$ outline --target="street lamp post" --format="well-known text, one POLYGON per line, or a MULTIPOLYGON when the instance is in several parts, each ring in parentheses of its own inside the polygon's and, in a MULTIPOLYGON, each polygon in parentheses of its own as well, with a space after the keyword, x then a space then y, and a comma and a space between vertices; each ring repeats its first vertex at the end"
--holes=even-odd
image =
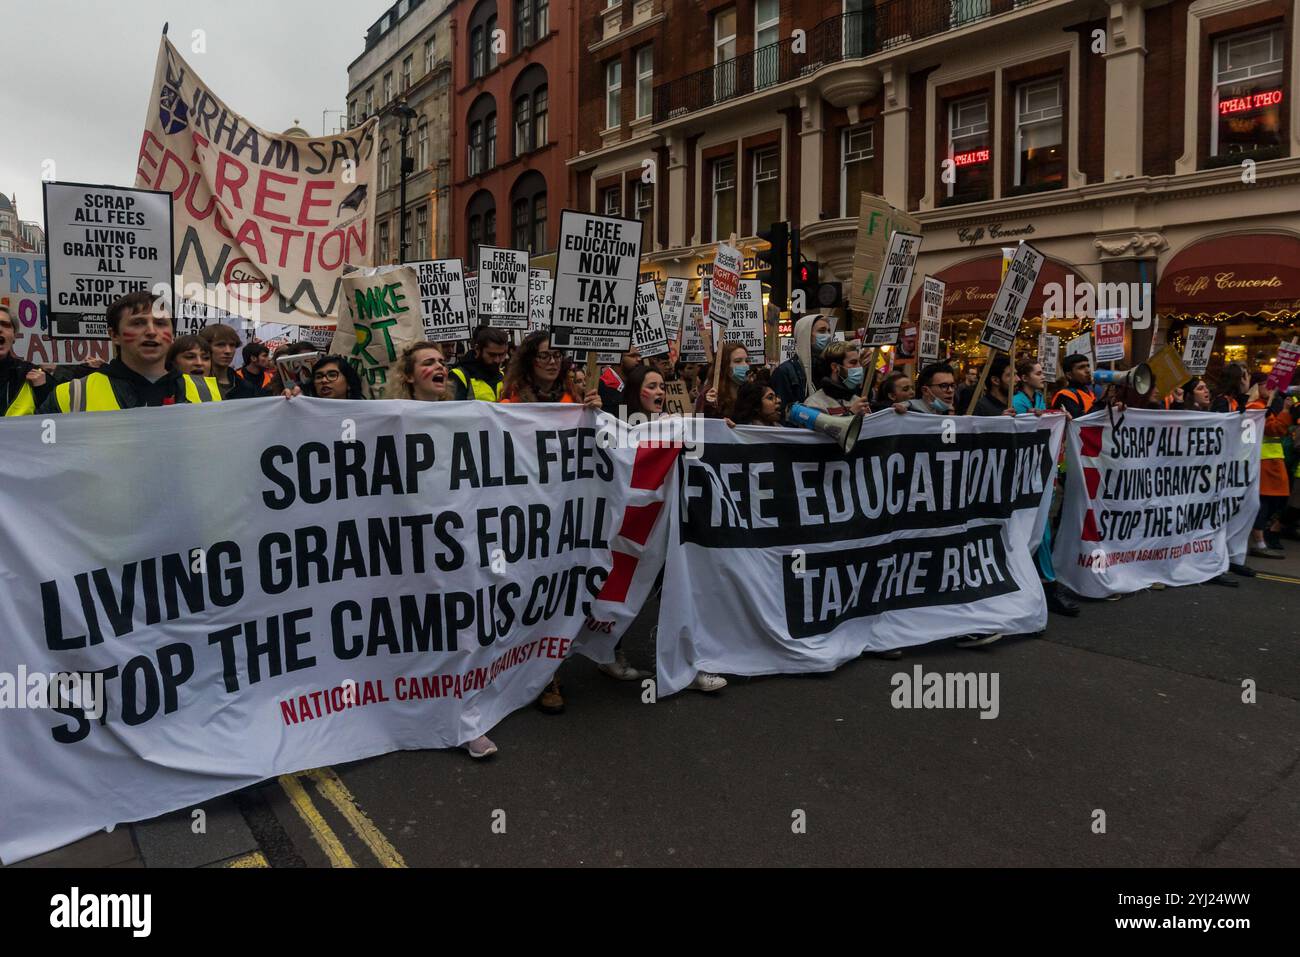
POLYGON ((400 208, 399 235, 399 262, 407 262, 407 224, 406 183, 408 174, 414 171, 414 161, 407 153, 407 144, 410 131, 410 121, 419 114, 404 102, 399 102, 393 110, 400 119, 399 135, 400 141, 399 202, 400 208))

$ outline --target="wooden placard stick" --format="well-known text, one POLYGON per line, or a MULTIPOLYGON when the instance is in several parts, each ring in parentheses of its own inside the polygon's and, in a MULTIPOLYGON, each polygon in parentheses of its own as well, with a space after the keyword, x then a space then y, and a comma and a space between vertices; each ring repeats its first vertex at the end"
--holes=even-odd
POLYGON ((986 346, 986 353, 985 360, 970 401, 966 414, 973 415, 978 402, 983 393, 991 366, 991 362, 997 352, 992 346, 986 346))

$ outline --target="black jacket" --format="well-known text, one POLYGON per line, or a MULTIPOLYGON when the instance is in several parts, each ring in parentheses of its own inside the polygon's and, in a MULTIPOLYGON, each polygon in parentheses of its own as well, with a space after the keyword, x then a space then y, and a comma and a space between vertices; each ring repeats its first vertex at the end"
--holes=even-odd
MULTIPOLYGON (((31 363, 18 358, 11 353, 0 359, 0 417, 17 398, 26 382, 26 374, 37 367, 31 363)), ((38 387, 32 386, 35 405, 39 408, 54 389, 55 381, 47 375, 45 385, 38 387)))
POLYGON ((257 384, 235 373, 235 369, 230 371, 232 385, 228 390, 222 386, 222 400, 227 401, 241 399, 267 397, 269 393, 260 388, 257 384))
MULTIPOLYGON (((167 372, 156 382, 152 382, 124 364, 118 357, 97 371, 108 376, 117 402, 122 409, 160 406, 168 404, 183 404, 187 402, 182 374, 175 370, 167 372)), ((55 394, 52 390, 37 409, 37 414, 56 414, 60 412, 55 394)))
POLYGON ((980 397, 974 410, 973 414, 977 416, 999 416, 1005 413, 1007 408, 1006 404, 988 393, 984 393, 980 397))
MULTIPOLYGON (((463 370, 468 379, 477 379, 486 383, 494 388, 503 380, 502 370, 497 365, 490 368, 480 361, 475 354, 471 353, 465 356, 455 367, 463 370)), ((457 400, 474 399, 473 393, 454 375, 449 377, 453 388, 453 398, 457 400)))

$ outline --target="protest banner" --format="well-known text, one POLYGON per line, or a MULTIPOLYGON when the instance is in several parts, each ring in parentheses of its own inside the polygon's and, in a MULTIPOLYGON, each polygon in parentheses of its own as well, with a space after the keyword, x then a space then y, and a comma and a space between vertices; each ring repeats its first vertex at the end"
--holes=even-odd
POLYGON ((1183 362, 1190 374, 1197 376, 1203 376, 1207 369, 1218 327, 1210 326, 1192 326, 1187 328, 1183 357, 1183 362))
POLYGON ((0 305, 8 308, 13 322, 15 338, 10 350, 20 360, 38 365, 55 364, 80 364, 97 357, 107 362, 111 359, 111 344, 104 338, 52 338, 49 331, 48 271, 44 254, 0 253, 0 305))
POLYGON ((922 283, 919 353, 920 362, 933 362, 938 361, 940 353, 942 314, 946 289, 946 285, 943 281, 930 276, 924 276, 922 283))
POLYGON ((1258 509, 1260 447, 1263 438, 1264 410, 1254 410, 1230 417, 1213 413, 1129 408, 1116 425, 1105 410, 1072 421, 1067 434, 1069 471, 1059 533, 1055 537, 1054 564, 1058 580, 1079 594, 1091 598, 1137 591, 1152 584, 1185 585, 1208 581, 1227 570, 1229 562, 1244 558, 1251 525, 1258 509))
POLYGON ((10 864, 110 826, 189 807, 274 776, 405 749, 454 747, 487 732, 511 711, 532 703, 563 660, 577 652, 605 662, 652 586, 628 580, 633 566, 662 562, 663 522, 624 519, 653 493, 644 476, 670 468, 676 449, 636 448, 638 431, 576 404, 395 403, 297 398, 265 399, 62 417, 58 442, 42 446, 40 416, 15 417, 0 430, 0 541, 58 540, 58 548, 12 549, 0 595, 6 638, 0 645, 0 675, 86 674, 89 693, 80 700, 0 709, 0 859, 10 864), (87 474, 109 477, 88 497, 83 481, 87 474), (340 417, 356 434, 340 439, 340 417))
POLYGON ((921 245, 921 235, 896 230, 889 238, 884 261, 878 273, 875 292, 868 316, 865 345, 871 347, 897 344, 915 266, 921 245))
POLYGON ((1074 355, 1082 355, 1087 357, 1090 363, 1094 363, 1092 348, 1092 338, 1090 333, 1085 333, 1074 338, 1065 343, 1064 350, 1064 355, 1067 357, 1074 355))
POLYGON ((337 325, 300 325, 298 341, 310 344, 313 348, 322 353, 328 352, 332 343, 334 334, 337 329, 337 325))
POLYGON ((981 332, 980 343, 988 348, 1006 352, 1013 352, 1015 339, 1030 297, 1034 290, 1045 257, 1030 244, 1021 241, 1005 273, 994 301, 981 332))
POLYGON ((762 291, 760 279, 742 279, 737 286, 731 319, 725 330, 725 341, 736 341, 745 345, 749 363, 758 367, 766 361, 764 337, 762 291))
POLYGON ((784 362, 796 357, 796 339, 792 336, 780 338, 780 361, 784 362))
POLYGON ((1038 359, 1042 367, 1042 372, 1046 382, 1051 382, 1057 379, 1059 374, 1060 336, 1048 334, 1043 334, 1039 336, 1038 359))
POLYGON ((373 265, 377 116, 354 129, 333 136, 309 137, 273 133, 255 126, 216 97, 165 36, 161 39, 134 185, 170 192, 175 202, 175 271, 184 284, 219 290, 227 309, 248 318, 294 323, 337 319, 344 265, 373 265))
POLYGON ((553 304, 553 282, 549 270, 529 268, 529 332, 548 330, 553 304))
POLYGON ((638 349, 642 358, 646 358, 669 354, 669 343, 658 299, 656 284, 652 280, 638 284, 634 308, 632 347, 638 349))
POLYGON ((473 275, 467 275, 464 280, 468 313, 471 318, 471 325, 476 327, 479 324, 478 319, 478 280, 477 273, 473 275))
POLYGON ((1045 627, 1048 609, 1030 549, 1039 541, 1049 510, 1053 475, 1064 424, 1060 415, 1030 419, 898 415, 890 411, 867 417, 848 457, 828 437, 793 429, 729 428, 719 420, 704 421, 696 457, 682 456, 663 493, 669 514, 664 581, 657 632, 657 690, 660 698, 684 688, 700 670, 746 675, 830 671, 869 650, 880 651, 973 633, 1033 632, 1045 627))
POLYGON ((861 193, 853 263, 849 292, 849 309, 862 313, 870 309, 875 296, 889 238, 896 229, 915 234, 921 234, 921 225, 916 218, 893 207, 881 197, 866 193, 861 193))
POLYGON ((424 338, 431 342, 444 343, 469 340, 471 332, 471 315, 465 289, 461 259, 452 259, 417 261, 405 263, 416 271, 420 293, 420 309, 424 338))
POLYGON ((743 266, 743 258, 739 249, 724 243, 718 245, 709 282, 707 317, 712 323, 725 329, 730 324, 743 266))
POLYGON ((1293 341, 1280 344, 1278 348, 1276 360, 1266 382, 1267 388, 1274 391, 1285 390, 1291 386, 1293 380, 1298 358, 1300 358, 1300 343, 1293 341))
POLYGON ((584 213, 566 209, 562 213, 551 325, 554 348, 626 352, 631 346, 634 308, 639 271, 643 224, 639 221, 584 213))
POLYGON ((281 389, 290 390, 296 387, 306 391, 312 383, 312 372, 315 364, 323 354, 319 352, 314 352, 280 356, 275 361, 281 389))
POLYGON ((678 414, 685 416, 694 413, 686 383, 680 380, 670 380, 665 382, 664 412, 669 415, 678 414))
POLYGON ((477 290, 478 324, 511 330, 527 330, 529 322, 529 255, 527 251, 486 246, 480 246, 477 290))
POLYGON ((1096 363, 1123 361, 1125 357, 1125 336, 1126 314, 1123 309, 1103 309, 1097 311, 1093 327, 1094 354, 1096 363))
POLYGON ((708 335, 701 305, 696 303, 687 303, 679 356, 679 362, 704 364, 711 361, 711 341, 708 335))
POLYGON ((49 334, 53 337, 109 338, 106 315, 108 307, 121 296, 140 290, 158 290, 170 311, 173 307, 172 197, 165 192, 79 184, 45 182, 44 187, 49 334))
POLYGON ((665 291, 661 310, 667 335, 670 342, 677 342, 680 338, 689 282, 686 278, 668 278, 665 284, 665 291))
POLYGON ((405 347, 425 338, 420 308, 421 290, 416 270, 408 265, 393 265, 359 270, 344 277, 342 287, 343 309, 330 349, 330 353, 344 356, 361 377, 371 398, 383 397, 390 370, 405 347))

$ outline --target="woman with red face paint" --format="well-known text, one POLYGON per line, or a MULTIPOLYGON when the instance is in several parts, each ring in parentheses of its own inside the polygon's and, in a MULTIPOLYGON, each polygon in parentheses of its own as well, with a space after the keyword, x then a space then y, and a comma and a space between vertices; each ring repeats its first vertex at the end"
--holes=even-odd
POLYGON ((424 401, 442 401, 451 398, 451 391, 448 387, 448 365, 441 347, 433 342, 421 341, 406 347, 400 355, 395 370, 396 374, 390 379, 386 392, 386 397, 424 401))

